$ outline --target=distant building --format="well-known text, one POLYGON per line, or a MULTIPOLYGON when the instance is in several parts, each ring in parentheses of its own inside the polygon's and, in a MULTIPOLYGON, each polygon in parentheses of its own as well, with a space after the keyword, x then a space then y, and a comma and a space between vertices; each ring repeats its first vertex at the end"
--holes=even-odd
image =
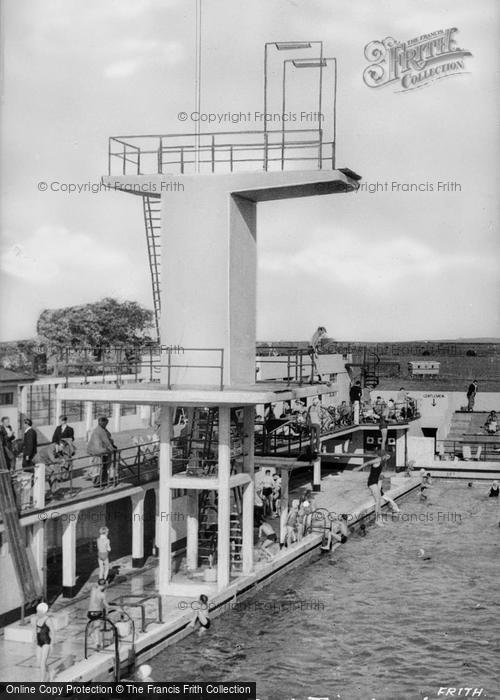
POLYGON ((20 384, 26 384, 33 381, 34 377, 28 376, 9 369, 0 368, 0 417, 7 416, 16 431, 19 423, 19 418, 18 414, 19 408, 19 398, 20 394, 19 389, 20 384))
POLYGON ((436 361, 412 361, 408 363, 408 369, 410 377, 414 377, 434 375, 435 376, 439 375, 440 362, 436 361))

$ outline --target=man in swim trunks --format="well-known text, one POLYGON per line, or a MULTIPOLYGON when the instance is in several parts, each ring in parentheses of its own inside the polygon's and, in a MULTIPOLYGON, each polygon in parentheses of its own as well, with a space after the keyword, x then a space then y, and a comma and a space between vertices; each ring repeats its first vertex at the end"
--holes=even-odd
MULTIPOLYGON (((381 492, 380 479, 382 474, 383 460, 385 461, 390 458, 386 455, 382 458, 378 456, 372 463, 367 483, 367 485, 373 496, 375 504, 375 523, 378 525, 382 525, 381 518, 381 500, 382 496, 381 492)), ((385 496, 385 500, 392 501, 385 496)))
POLYGON ((272 478, 270 469, 266 469, 263 477, 260 484, 261 488, 261 494, 264 505, 264 515, 267 515, 271 513, 272 509, 271 499, 273 491, 274 483, 272 478))
POLYGON ((310 432, 311 447, 312 453, 318 453, 321 448, 321 442, 320 438, 321 434, 322 410, 318 397, 314 397, 312 403, 309 407, 307 414, 307 421, 310 432))

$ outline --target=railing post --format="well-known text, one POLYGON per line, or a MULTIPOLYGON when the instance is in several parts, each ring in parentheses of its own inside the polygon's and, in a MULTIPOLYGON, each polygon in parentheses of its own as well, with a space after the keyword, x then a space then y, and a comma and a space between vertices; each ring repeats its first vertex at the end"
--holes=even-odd
POLYGON ((323 142, 322 144, 323 136, 323 130, 319 128, 319 132, 318 153, 318 168, 322 170, 322 148, 323 142))
POLYGON ((167 352, 167 386, 169 390, 171 387, 171 350, 170 345, 167 352))
POLYGON ((141 151, 139 147, 137 150, 137 175, 140 175, 140 167, 141 151))
POLYGON ((180 153, 180 170, 181 174, 184 174, 184 148, 185 147, 181 146, 180 153))
POLYGON ((125 175, 126 173, 126 145, 127 144, 123 143, 123 152, 122 163, 123 161, 122 170, 122 174, 125 175))
POLYGON ((230 171, 232 174, 233 170, 233 145, 231 145, 230 148, 230 171))
POLYGON ((220 378, 220 387, 221 391, 223 390, 224 382, 224 350, 222 347, 220 351, 221 353, 221 362, 220 373, 221 371, 220 378))
POLYGON ((264 169, 267 173, 268 169, 268 145, 269 147, 268 140, 268 135, 267 130, 264 134, 264 169))
POLYGON ((212 173, 214 173, 215 169, 215 151, 214 134, 212 134, 211 139, 211 162, 212 160, 211 167, 212 173))
POLYGON ((108 138, 108 176, 111 176, 111 143, 112 139, 110 138, 108 138))
POLYGON ((158 173, 162 175, 162 165, 163 145, 163 139, 160 135, 159 144, 159 145, 157 157, 157 161, 158 173))
POLYGON ((137 450, 137 470, 138 484, 142 483, 141 482, 141 476, 140 472, 141 464, 141 445, 138 445, 137 450))

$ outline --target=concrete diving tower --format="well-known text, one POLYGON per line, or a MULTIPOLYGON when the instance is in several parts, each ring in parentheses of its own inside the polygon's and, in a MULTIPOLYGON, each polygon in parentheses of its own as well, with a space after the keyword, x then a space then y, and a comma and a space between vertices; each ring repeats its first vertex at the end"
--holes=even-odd
MULTIPOLYGON (((103 182, 110 188, 144 197, 155 210, 154 237, 161 242, 161 294, 158 290, 159 332, 161 347, 159 383, 139 384, 134 387, 60 389, 60 398, 160 405, 159 536, 159 593, 179 595, 192 595, 226 589, 231 584, 231 519, 236 499, 241 506, 242 555, 240 576, 250 575, 253 569, 254 445, 254 418, 256 405, 305 397, 329 391, 325 385, 288 386, 255 384, 258 203, 356 191, 360 177, 347 168, 335 168, 335 136, 328 140, 322 120, 317 129, 289 129, 252 131, 112 137, 109 141, 109 171, 103 182), (200 493, 213 492, 217 511, 216 577, 210 582, 180 580, 174 571, 171 548, 172 540, 168 518, 172 511, 172 492, 179 489, 188 490, 187 523, 187 564, 195 569, 197 561, 200 493), (173 472, 172 428, 175 406, 215 407, 217 414, 216 474, 197 477, 173 472), (231 448, 231 408, 240 408, 243 414, 243 450, 236 471, 231 448)), ((324 57, 321 42, 284 42, 269 45, 277 56, 281 51, 305 50, 316 52, 304 62, 282 61, 284 105, 286 70, 305 69, 315 71, 321 96, 324 69, 337 64, 324 57)), ((287 520, 285 506, 281 521, 287 520)))

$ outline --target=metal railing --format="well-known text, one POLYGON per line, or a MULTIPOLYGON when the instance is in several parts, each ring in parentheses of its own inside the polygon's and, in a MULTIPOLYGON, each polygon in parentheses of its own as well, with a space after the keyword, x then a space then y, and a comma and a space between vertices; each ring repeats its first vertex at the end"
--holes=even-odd
MULTIPOLYGON (((158 479, 158 469, 159 441, 119 449, 101 456, 84 455, 80 457, 66 459, 46 466, 45 479, 45 505, 61 500, 81 499, 103 489, 122 487, 126 485, 139 485, 158 479)), ((28 472, 19 472, 12 475, 17 508, 22 515, 39 509, 33 499, 34 475, 28 472)))
MULTIPOLYGON (((256 421, 255 448, 255 453, 262 456, 266 455, 279 454, 285 456, 292 456, 300 454, 309 446, 311 441, 310 430, 307 424, 307 410, 302 413, 293 413, 278 419, 256 421)), ((338 407, 321 408, 322 419, 320 437, 332 437, 350 427, 371 426, 378 431, 380 418, 375 408, 362 407, 360 411, 359 423, 354 423, 353 407, 346 405, 346 413, 340 412, 338 407)), ((388 429, 407 424, 410 420, 416 420, 419 416, 417 402, 415 402, 410 413, 406 404, 394 404, 394 413, 387 418, 388 429)))
POLYGON ((184 174, 247 171, 283 171, 299 164, 310 169, 335 168, 335 142, 323 140, 323 131, 319 129, 297 129, 293 130, 261 130, 193 133, 158 135, 134 135, 109 137, 108 146, 108 175, 135 175, 173 173, 184 174))
POLYGON ((301 384, 305 382, 312 381, 317 371, 314 353, 311 348, 302 348, 295 346, 288 347, 280 347, 276 354, 264 355, 259 355, 256 359, 256 382, 274 381, 271 379, 267 379, 259 376, 261 369, 261 365, 275 365, 280 371, 280 376, 273 379, 279 379, 288 383, 297 383, 301 384))
POLYGON ((444 461, 452 461, 456 459, 467 461, 500 461, 500 441, 491 440, 489 441, 468 437, 467 439, 457 440, 444 439, 437 442, 437 455, 444 461))
MULTIPOLYGON (((175 370, 183 369, 192 370, 216 370, 217 384, 222 391, 224 384, 224 348, 192 348, 177 346, 161 346, 155 345, 141 349, 142 354, 134 357, 121 357, 119 348, 112 349, 116 356, 107 358, 105 352, 99 366, 91 367, 91 372, 87 375, 85 366, 73 361, 64 363, 64 374, 66 386, 71 384, 72 369, 83 375, 85 384, 103 382, 113 383, 118 386, 135 381, 159 382, 163 379, 162 374, 166 376, 166 384, 169 389, 173 387, 172 375, 175 370), (191 355, 205 353, 209 358, 207 363, 191 362, 176 362, 174 358, 183 356, 189 353, 191 355), (209 359, 214 355, 219 356, 214 360, 209 359)), ((122 351, 124 356, 127 350, 123 348, 122 351)))

